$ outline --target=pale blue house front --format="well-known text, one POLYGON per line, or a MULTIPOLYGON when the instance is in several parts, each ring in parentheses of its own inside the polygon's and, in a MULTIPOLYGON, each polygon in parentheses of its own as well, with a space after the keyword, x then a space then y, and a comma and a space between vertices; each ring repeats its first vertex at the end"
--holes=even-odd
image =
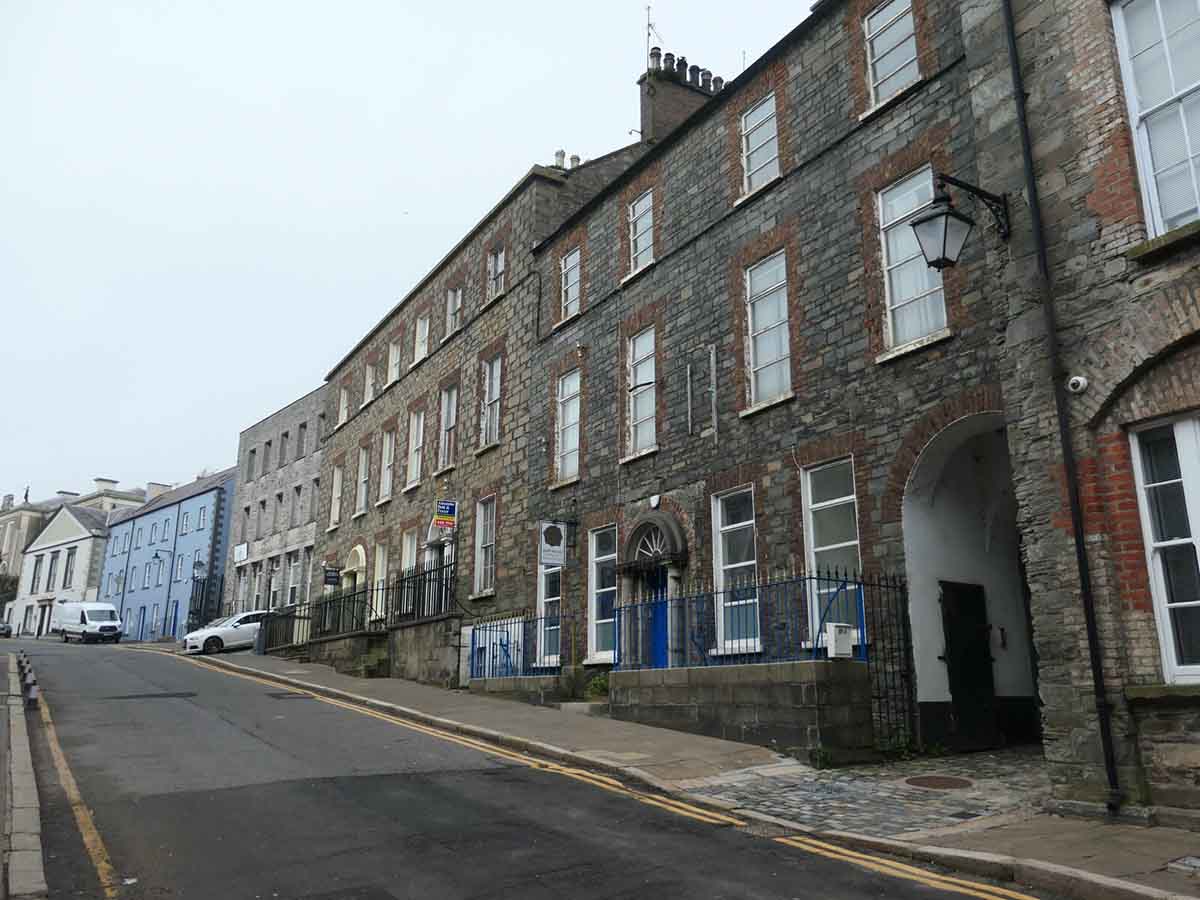
POLYGON ((228 545, 230 508, 234 498, 236 466, 168 491, 141 507, 115 514, 109 524, 109 537, 98 599, 116 605, 125 628, 125 640, 175 640, 219 614, 224 564, 228 545))

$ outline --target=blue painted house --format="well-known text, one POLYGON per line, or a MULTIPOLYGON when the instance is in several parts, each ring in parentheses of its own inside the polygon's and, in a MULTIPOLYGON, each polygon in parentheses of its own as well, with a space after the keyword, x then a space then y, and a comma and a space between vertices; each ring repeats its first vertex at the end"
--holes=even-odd
POLYGON ((98 599, 116 605, 125 627, 125 640, 178 640, 191 629, 218 616, 223 588, 222 581, 229 536, 230 509, 234 498, 236 466, 163 493, 142 507, 114 514, 109 523, 109 535, 98 599))

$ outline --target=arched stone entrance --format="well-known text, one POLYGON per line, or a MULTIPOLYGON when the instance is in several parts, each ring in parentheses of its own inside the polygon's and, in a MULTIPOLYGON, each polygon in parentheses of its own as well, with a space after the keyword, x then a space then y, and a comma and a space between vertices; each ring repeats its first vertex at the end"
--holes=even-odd
POLYGON ((935 434, 921 451, 904 487, 902 521, 916 680, 916 691, 923 741, 959 747, 983 747, 1036 738, 1038 718, 1030 636, 1027 589, 1021 566, 1015 502, 1003 414, 987 412, 959 418, 935 434))
POLYGON ((367 587, 367 564, 365 551, 361 545, 355 545, 348 554, 341 573, 341 591, 346 592, 352 592, 361 587, 367 587))
POLYGON ((682 641, 678 634, 679 612, 668 600, 680 595, 688 554, 685 534, 677 519, 656 509, 637 518, 628 534, 618 570, 621 576, 620 606, 636 605, 632 615, 627 615, 618 632, 618 641, 626 648, 636 648, 636 656, 651 667, 660 668, 680 663, 676 658, 682 648, 682 641))

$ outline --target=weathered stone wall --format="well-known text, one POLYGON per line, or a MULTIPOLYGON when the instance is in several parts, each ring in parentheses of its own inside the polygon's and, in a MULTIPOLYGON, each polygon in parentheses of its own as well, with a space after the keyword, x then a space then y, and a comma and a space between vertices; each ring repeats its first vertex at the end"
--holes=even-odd
POLYGON ((360 676, 372 674, 364 670, 381 651, 386 652, 386 641, 382 635, 374 634, 357 634, 338 638, 316 640, 304 645, 303 650, 298 653, 295 647, 282 650, 276 655, 293 656, 301 655, 309 662, 327 665, 335 669, 338 673, 360 676))
POLYGON ((389 656, 392 676, 453 688, 458 687, 460 654, 459 641, 461 616, 451 616, 429 622, 392 629, 388 636, 389 656))
MULTIPOLYGON (((1138 748, 1149 800, 1154 805, 1200 810, 1200 685, 1132 687, 1126 690, 1126 699, 1130 703, 1138 730, 1138 748)), ((1200 818, 1192 819, 1192 827, 1200 827, 1200 818)))
POLYGON ((779 751, 809 759, 816 764, 838 764, 874 758, 870 680, 865 663, 837 660, 611 672, 609 686, 611 714, 616 718, 768 746, 779 751))

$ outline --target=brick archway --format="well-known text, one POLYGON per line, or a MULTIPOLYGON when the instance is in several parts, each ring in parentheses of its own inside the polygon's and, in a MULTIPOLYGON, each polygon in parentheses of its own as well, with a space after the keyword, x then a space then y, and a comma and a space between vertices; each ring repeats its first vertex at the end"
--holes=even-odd
POLYGON ((957 420, 970 416, 988 413, 1003 414, 1004 407, 1000 387, 996 385, 981 385, 946 400, 927 411, 905 436, 895 455, 881 503, 881 519, 883 523, 896 523, 900 521, 905 488, 921 454, 937 434, 957 420))

